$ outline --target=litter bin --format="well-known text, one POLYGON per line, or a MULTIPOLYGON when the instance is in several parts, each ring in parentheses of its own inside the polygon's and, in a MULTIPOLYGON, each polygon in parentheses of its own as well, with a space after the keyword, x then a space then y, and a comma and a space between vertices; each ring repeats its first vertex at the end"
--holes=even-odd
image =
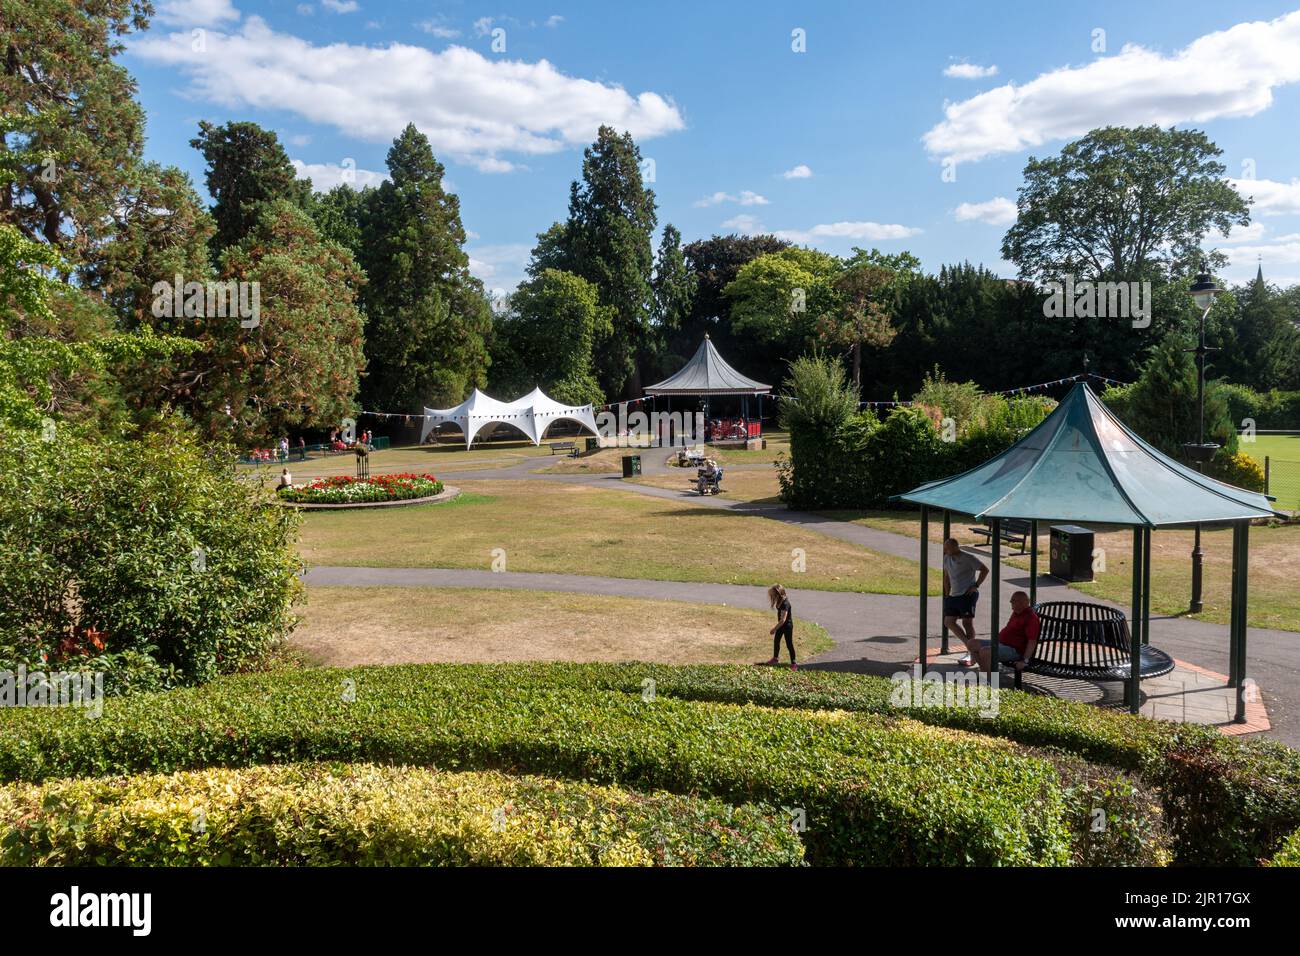
POLYGON ((631 455, 622 457, 622 478, 629 478, 641 475, 641 461, 639 455, 631 455))
POLYGON ((1062 580, 1073 582, 1093 581, 1094 531, 1083 527, 1068 525, 1050 527, 1050 574, 1062 580))
POLYGON ((595 437, 587 437, 586 440, 585 447, 587 452, 591 452, 599 450, 599 439, 595 437))

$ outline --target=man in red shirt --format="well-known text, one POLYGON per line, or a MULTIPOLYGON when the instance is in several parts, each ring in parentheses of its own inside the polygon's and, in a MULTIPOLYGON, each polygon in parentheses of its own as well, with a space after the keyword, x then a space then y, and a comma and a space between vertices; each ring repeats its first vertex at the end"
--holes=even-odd
MULTIPOLYGON (((1015 591, 1011 597, 1012 613, 1007 623, 999 632, 999 663, 1010 663, 1018 670, 1022 670, 1033 656, 1041 627, 1040 619, 1031 606, 1028 594, 1023 591, 1015 591)), ((990 667, 990 641, 981 641, 980 666, 982 670, 988 671, 990 667)))

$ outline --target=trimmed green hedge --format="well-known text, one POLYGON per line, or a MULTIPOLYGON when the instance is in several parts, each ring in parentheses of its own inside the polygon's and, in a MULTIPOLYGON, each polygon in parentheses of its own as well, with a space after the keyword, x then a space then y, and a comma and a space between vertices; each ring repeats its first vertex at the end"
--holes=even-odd
POLYGON ((634 865, 696 866, 801 865, 802 842, 778 809, 660 793, 644 795, 607 787, 488 772, 450 773, 411 767, 301 764, 236 770, 221 769, 0 787, 0 865, 221 866, 634 865))
MULTIPOLYGON (((985 717, 966 707, 896 707, 891 701, 892 682, 877 676, 807 670, 796 672, 743 666, 626 664, 522 664, 473 666, 479 681, 510 686, 530 683, 639 692, 648 679, 658 695, 690 700, 804 709, 832 709, 907 717, 924 723, 1006 738, 1028 746, 1059 750, 1134 773, 1160 791, 1177 862, 1192 865, 1252 865, 1272 855, 1281 840, 1300 825, 1300 753, 1270 740, 1226 737, 1211 727, 1151 720, 1067 700, 1006 690, 1001 692, 997 716, 985 717)), ((1132 855, 1114 862, 1131 862, 1132 855)))
POLYGON ((1294 867, 1300 866, 1300 828, 1288 837, 1268 865, 1294 867))
POLYGON ((953 734, 883 715, 780 710, 675 699, 667 694, 615 693, 599 684, 636 676, 636 670, 588 668, 419 665, 247 675, 223 678, 204 687, 111 700, 98 720, 67 710, 12 711, 0 717, 0 778, 33 782, 54 778, 310 760, 383 762, 457 769, 498 769, 684 793, 703 793, 732 802, 761 802, 805 811, 807 859, 814 864, 1053 865, 1069 862, 1073 851, 1069 808, 1053 764, 1003 742, 953 734))

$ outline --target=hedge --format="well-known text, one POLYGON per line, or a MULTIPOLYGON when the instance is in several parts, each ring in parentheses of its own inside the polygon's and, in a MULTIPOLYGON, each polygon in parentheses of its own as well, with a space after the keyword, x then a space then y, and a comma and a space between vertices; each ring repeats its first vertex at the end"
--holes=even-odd
POLYGON ((1209 727, 1151 720, 1068 700, 1007 690, 1000 693, 997 716, 985 717, 968 707, 895 707, 891 700, 892 682, 877 676, 806 670, 793 672, 743 666, 626 664, 526 664, 469 665, 481 683, 515 687, 532 683, 638 692, 651 680, 658 696, 709 702, 748 703, 777 708, 826 709, 905 716, 918 722, 1002 737, 1026 746, 1059 750, 1136 774, 1160 792, 1177 862, 1192 865, 1252 865, 1270 856, 1288 833, 1300 826, 1300 753, 1271 740, 1230 738, 1209 727))
POLYGON ((13 785, 0 789, 0 865, 225 866, 634 865, 725 866, 802 864, 802 842, 778 809, 661 793, 644 795, 607 787, 485 772, 448 773, 430 769, 392 766, 302 764, 13 785))
POLYGON ((1300 866, 1300 828, 1290 835, 1270 862, 1270 865, 1275 866, 1295 867, 1300 866))
POLYGON ((911 721, 875 714, 782 710, 675 699, 667 694, 621 693, 582 684, 580 670, 414 665, 232 676, 198 688, 109 700, 98 720, 67 710, 11 711, 0 717, 0 779, 22 781, 298 761, 368 761, 461 769, 497 769, 689 794, 701 793, 736 803, 757 802, 804 810, 808 861, 816 864, 1059 865, 1071 860, 1073 818, 1054 765, 1004 742, 931 729, 911 721))
POLYGON ((1275 389, 1263 392, 1254 390, 1246 386, 1223 383, 1221 387, 1227 399, 1229 414, 1235 428, 1241 428, 1244 418, 1253 420, 1257 429, 1274 430, 1300 430, 1300 391, 1283 391, 1275 389))

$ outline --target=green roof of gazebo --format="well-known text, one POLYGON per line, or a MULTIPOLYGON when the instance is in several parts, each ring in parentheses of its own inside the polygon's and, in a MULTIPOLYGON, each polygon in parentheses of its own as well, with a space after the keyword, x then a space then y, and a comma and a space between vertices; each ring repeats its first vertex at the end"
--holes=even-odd
POLYGON ((1010 449, 967 472, 920 486, 894 499, 986 518, 1062 520, 1156 527, 1181 524, 1222 522, 1274 516, 1269 497, 1211 479, 1159 452, 1124 425, 1084 383, 1078 383, 1048 417, 1010 449))

